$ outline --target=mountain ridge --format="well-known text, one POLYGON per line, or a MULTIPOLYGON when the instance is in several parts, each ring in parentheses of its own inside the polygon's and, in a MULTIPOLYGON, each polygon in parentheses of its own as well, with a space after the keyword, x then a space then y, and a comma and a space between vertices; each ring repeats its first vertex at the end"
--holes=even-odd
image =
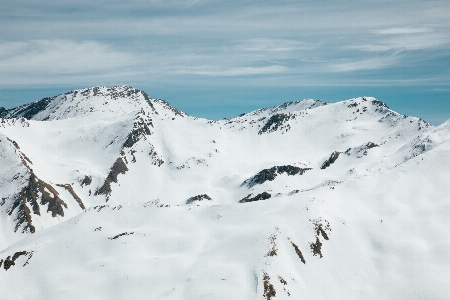
POLYGON ((448 250, 448 186, 450 162, 450 120, 437 128, 418 118, 401 115, 373 97, 360 97, 334 103, 308 99, 257 110, 230 119, 210 120, 189 116, 163 100, 152 99, 141 91, 125 86, 87 88, 40 100, 42 105, 25 105, 9 110, 0 121, 0 254, 0 280, 12 288, 6 299, 57 298, 75 299, 88 294, 104 300, 127 294, 137 298, 195 299, 207 298, 266 299, 294 299, 298 297, 348 299, 378 299, 384 290, 390 299, 416 293, 444 298, 450 293, 426 282, 436 282, 444 286, 450 267, 443 253, 448 250), (36 274, 46 283, 44 290, 36 274), (27 282, 27 286, 20 288, 18 282, 27 282))

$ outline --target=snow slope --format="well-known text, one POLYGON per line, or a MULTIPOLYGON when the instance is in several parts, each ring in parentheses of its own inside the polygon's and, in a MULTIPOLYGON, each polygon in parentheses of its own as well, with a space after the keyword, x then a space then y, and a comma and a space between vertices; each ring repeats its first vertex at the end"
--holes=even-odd
POLYGON ((162 100, 152 99, 144 92, 125 86, 112 88, 98 87, 75 91, 2 112, 0 127, 0 219, 0 286, 5 287, 1 299, 78 299, 82 297, 97 299, 414 299, 448 299, 450 292, 448 281, 450 273, 449 199, 450 165, 450 122, 434 127, 418 118, 400 115, 375 98, 362 97, 336 103, 308 100, 293 102, 248 113, 235 118, 212 121, 188 116, 162 100))

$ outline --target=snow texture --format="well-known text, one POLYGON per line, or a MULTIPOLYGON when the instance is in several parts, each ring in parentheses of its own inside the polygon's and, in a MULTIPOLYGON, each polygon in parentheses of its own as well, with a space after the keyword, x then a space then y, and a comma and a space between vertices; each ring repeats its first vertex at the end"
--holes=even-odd
POLYGON ((375 98, 361 97, 333 104, 309 99, 258 110, 230 119, 214 121, 189 116, 162 100, 150 98, 146 93, 128 86, 81 89, 1 112, 0 127, 0 299, 346 299, 448 299, 450 271, 450 120, 436 128, 418 118, 400 115, 375 98))

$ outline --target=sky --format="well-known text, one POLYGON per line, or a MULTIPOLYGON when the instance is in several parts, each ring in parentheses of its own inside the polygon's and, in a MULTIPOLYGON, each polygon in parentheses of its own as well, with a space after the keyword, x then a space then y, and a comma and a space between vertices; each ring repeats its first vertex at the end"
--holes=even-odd
POLYGON ((172 1, 146 0, 117 1, 17 0, 0 0, 0 105, 9 108, 76 89, 94 86, 129 85, 145 91, 153 98, 163 99, 191 115, 212 119, 230 117, 256 109, 308 98, 334 102, 360 96, 374 96, 399 113, 420 117, 436 126, 450 118, 450 1, 384 0, 337 1, 333 0, 297 1, 228 1, 200 0, 172 1))

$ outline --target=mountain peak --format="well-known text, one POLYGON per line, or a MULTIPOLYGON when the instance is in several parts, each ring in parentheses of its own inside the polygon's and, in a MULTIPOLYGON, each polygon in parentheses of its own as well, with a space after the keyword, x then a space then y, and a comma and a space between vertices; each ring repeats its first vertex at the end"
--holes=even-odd
POLYGON ((110 88, 105 86, 98 86, 71 91, 57 96, 44 98, 43 99, 8 110, 0 110, 1 116, 5 118, 16 118, 23 117, 27 119, 46 121, 49 120, 57 120, 80 116, 91 113, 100 112, 105 114, 112 113, 113 115, 122 114, 133 114, 143 109, 158 114, 157 110, 154 105, 154 102, 165 109, 169 108, 174 114, 184 116, 186 114, 174 108, 169 104, 162 100, 151 99, 144 91, 126 85, 124 86, 115 86, 110 88))
POLYGON ((308 99, 286 102, 280 105, 275 106, 266 108, 262 108, 239 116, 239 117, 244 116, 269 116, 278 113, 286 113, 295 111, 299 111, 309 109, 311 109, 322 106, 327 105, 328 103, 320 100, 308 99))

